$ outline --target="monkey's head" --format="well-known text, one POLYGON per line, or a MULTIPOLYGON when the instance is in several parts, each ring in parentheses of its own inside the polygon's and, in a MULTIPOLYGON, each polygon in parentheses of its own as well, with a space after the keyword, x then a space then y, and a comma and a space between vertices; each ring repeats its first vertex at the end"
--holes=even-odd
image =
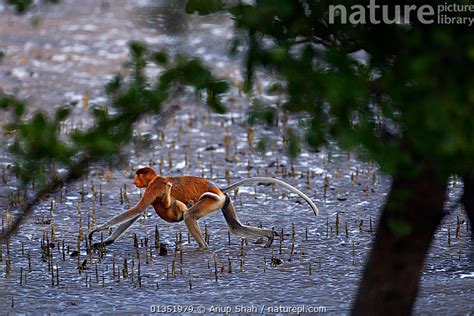
POLYGON ((139 188, 146 188, 152 179, 156 177, 156 173, 152 168, 146 167, 138 170, 137 170, 135 179, 133 182, 134 185, 139 188))

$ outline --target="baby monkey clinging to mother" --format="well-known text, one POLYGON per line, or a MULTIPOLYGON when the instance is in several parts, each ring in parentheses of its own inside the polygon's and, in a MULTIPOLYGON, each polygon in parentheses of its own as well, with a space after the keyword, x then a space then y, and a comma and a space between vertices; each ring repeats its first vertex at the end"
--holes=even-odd
POLYGON ((315 215, 320 215, 317 207, 304 193, 292 186, 280 180, 268 177, 254 177, 245 179, 224 188, 220 188, 207 179, 193 176, 182 176, 168 177, 157 175, 152 168, 146 167, 138 170, 133 184, 140 188, 146 188, 145 193, 136 205, 123 213, 116 216, 104 224, 96 227, 88 234, 91 241, 93 233, 104 230, 114 226, 119 225, 107 239, 101 243, 94 244, 94 248, 111 244, 125 232, 145 212, 147 207, 152 205, 156 212, 161 218, 170 223, 184 221, 189 231, 202 249, 206 249, 208 246, 201 233, 197 220, 215 211, 222 209, 223 214, 231 233, 245 238, 256 237, 265 237, 269 239, 266 244, 267 248, 272 244, 275 233, 271 230, 258 228, 242 224, 239 220, 228 192, 233 189, 245 184, 253 182, 279 184, 302 197, 311 207, 315 215))

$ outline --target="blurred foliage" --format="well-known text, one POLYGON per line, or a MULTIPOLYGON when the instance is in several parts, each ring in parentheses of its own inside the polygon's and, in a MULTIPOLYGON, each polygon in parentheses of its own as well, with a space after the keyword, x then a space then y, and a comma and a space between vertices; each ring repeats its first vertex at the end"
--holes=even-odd
POLYGON ((111 160, 121 147, 133 140, 133 124, 146 115, 159 115, 163 109, 163 103, 171 97, 172 90, 179 86, 194 88, 196 92, 207 93, 207 105, 220 113, 225 110, 220 99, 221 95, 227 91, 228 85, 224 82, 214 78, 198 59, 179 56, 171 58, 165 53, 151 51, 141 43, 133 41, 130 45, 130 59, 126 64, 129 70, 130 76, 115 75, 105 88, 110 97, 111 104, 106 107, 96 107, 91 110, 94 123, 92 128, 85 130, 75 130, 66 135, 61 132, 61 125, 66 124, 71 112, 67 107, 58 109, 53 118, 39 112, 24 116, 27 108, 24 102, 7 95, 0 95, 0 109, 8 109, 12 114, 12 119, 4 128, 8 135, 13 135, 9 145, 10 152, 16 156, 16 170, 24 185, 33 181, 43 184, 59 166, 69 170, 74 170, 79 162, 91 162, 111 160), (163 70, 157 79, 151 80, 145 74, 145 67, 150 63, 157 63, 163 70))
POLYGON ((223 9, 225 4, 225 1, 221 0, 189 0, 186 5, 185 9, 187 14, 191 14, 196 12, 201 15, 204 15, 212 13, 219 11, 223 9))
POLYGON ((258 99, 254 99, 248 111, 248 121, 251 125, 259 123, 264 124, 271 126, 276 126, 278 119, 278 113, 277 108, 269 106, 270 105, 265 104, 258 99))
MULTIPOLYGON (((328 22, 328 8, 334 1, 317 1, 255 0, 225 7, 233 16, 237 27, 246 33, 245 38, 237 38, 230 49, 235 52, 240 44, 246 53, 246 88, 251 93, 255 83, 255 74, 262 69, 274 71, 282 81, 269 88, 274 92, 279 91, 286 97, 281 109, 306 113, 310 118, 304 132, 306 141, 314 148, 323 145, 330 139, 335 139, 343 149, 362 148, 366 159, 377 161, 385 172, 392 174, 416 174, 420 165, 430 165, 442 174, 463 173, 474 165, 474 72, 474 32, 466 25, 423 25, 412 15, 411 25, 379 24, 341 24, 339 18, 334 25, 328 22), (357 59, 355 53, 364 53, 366 57, 357 59)), ((250 122, 273 124, 276 108, 255 103, 250 112, 250 122)), ((199 7, 200 1, 189 1, 188 6, 201 14, 221 10, 218 5, 203 4, 199 7)), ((350 14, 350 6, 361 3, 345 0, 344 4, 350 14)), ((379 0, 378 5, 388 4, 393 9, 393 2, 379 0)), ((382 9, 375 12, 378 20, 382 20, 382 9)), ((431 1, 431 5, 435 7, 444 1, 431 1)), ((467 4, 473 1, 452 1, 458 4, 467 4)), ((403 0, 400 5, 413 4, 403 0)))
POLYGON ((288 153, 291 158, 295 158, 296 157, 300 154, 301 150, 299 135, 291 128, 287 130, 288 140, 288 153))
POLYGON ((14 7, 17 13, 25 13, 33 3, 33 1, 31 0, 6 0, 6 4, 7 4, 14 7))
MULTIPOLYGON (((23 14, 27 12, 30 7, 33 6, 34 2, 33 0, 6 0, 5 3, 10 6, 14 7, 15 11, 19 14, 23 14)), ((56 4, 60 2, 60 0, 43 0, 40 2, 47 3, 56 4)))

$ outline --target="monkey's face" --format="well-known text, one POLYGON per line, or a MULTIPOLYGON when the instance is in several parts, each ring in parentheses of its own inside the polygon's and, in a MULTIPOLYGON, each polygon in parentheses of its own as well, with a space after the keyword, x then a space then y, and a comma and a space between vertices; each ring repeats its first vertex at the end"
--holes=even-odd
POLYGON ((138 170, 137 170, 135 179, 133 182, 134 185, 139 188, 146 188, 149 184, 155 177, 156 173, 153 169, 149 167, 145 167, 138 170))
POLYGON ((137 174, 135 179, 133 182, 134 185, 139 188, 146 188, 151 180, 153 178, 149 175, 151 174, 137 174))

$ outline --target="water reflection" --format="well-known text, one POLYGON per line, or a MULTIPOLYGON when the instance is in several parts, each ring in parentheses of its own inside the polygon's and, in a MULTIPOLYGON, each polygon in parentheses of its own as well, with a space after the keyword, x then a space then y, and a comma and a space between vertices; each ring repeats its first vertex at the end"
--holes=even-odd
POLYGON ((164 36, 171 39, 172 43, 168 42, 153 41, 153 47, 173 52, 177 52, 200 57, 213 66, 216 70, 223 69, 228 69, 224 72, 225 76, 229 74, 229 70, 235 66, 235 62, 241 59, 237 57, 230 58, 228 54, 230 42, 235 31, 229 14, 225 13, 216 13, 203 16, 196 14, 186 14, 185 11, 186 0, 180 0, 178 1, 148 1, 141 6, 135 8, 135 16, 134 21, 138 27, 150 28, 156 30, 159 36, 164 36), (234 64, 228 64, 231 59, 234 64))
POLYGON ((139 23, 145 27, 156 29, 161 33, 174 36, 180 36, 187 32, 190 17, 185 12, 186 0, 148 0, 146 4, 137 8, 138 19, 139 23))

